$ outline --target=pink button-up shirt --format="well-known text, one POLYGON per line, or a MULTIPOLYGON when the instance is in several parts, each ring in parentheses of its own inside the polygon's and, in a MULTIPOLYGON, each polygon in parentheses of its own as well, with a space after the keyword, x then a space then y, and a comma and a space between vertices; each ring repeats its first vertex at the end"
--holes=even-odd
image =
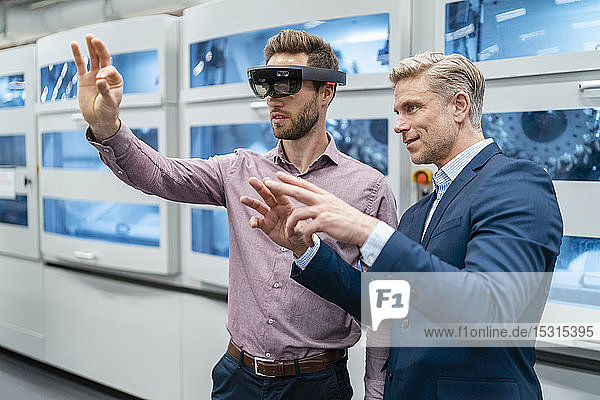
MULTIPOLYGON (((251 355, 279 360, 302 358, 326 350, 352 347, 358 340, 362 330, 349 314, 290 279, 292 252, 276 245, 261 231, 250 227, 248 221, 255 211, 239 203, 241 195, 258 196, 248 182, 248 177, 275 177, 276 171, 283 171, 302 178, 331 192, 356 208, 393 226, 397 226, 397 216, 394 196, 384 176, 378 171, 340 152, 331 137, 327 148, 303 174, 287 160, 280 141, 277 147, 265 154, 259 154, 246 149, 238 149, 231 154, 215 156, 208 159, 178 159, 165 157, 135 137, 124 123, 114 136, 100 143, 94 141, 93 134, 88 129, 87 138, 98 150, 102 161, 125 183, 146 193, 179 202, 225 206, 228 212, 229 230, 229 276, 227 328, 233 340, 251 355)), ((370 385, 383 386, 384 374, 379 372, 384 361, 381 354, 371 354, 367 349, 367 393, 370 385)), ((339 243, 327 235, 320 234, 321 238, 349 263, 356 266, 360 255, 358 247, 339 243)))

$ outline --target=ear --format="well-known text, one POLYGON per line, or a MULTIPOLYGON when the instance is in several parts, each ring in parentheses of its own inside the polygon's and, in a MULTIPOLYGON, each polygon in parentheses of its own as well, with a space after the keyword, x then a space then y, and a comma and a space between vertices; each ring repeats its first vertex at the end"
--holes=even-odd
POLYGON ((334 84, 325 84, 321 86, 319 93, 319 98, 327 105, 331 104, 330 103, 333 99, 335 93, 334 84))
POLYGON ((451 102, 453 115, 455 122, 462 123, 466 119, 468 119, 471 102, 469 96, 463 91, 458 91, 454 96, 451 102))

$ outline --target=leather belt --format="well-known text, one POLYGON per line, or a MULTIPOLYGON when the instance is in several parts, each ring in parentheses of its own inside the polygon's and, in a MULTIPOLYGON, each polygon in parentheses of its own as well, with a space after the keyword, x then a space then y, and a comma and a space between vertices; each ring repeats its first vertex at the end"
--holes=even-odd
MULTIPOLYGON (((256 357, 244 352, 243 364, 253 369, 257 376, 273 377, 294 376, 296 372, 294 360, 289 360, 279 361, 256 357)), ((347 356, 347 349, 326 350, 327 351, 297 360, 298 366, 301 374, 307 374, 321 371, 329 365, 338 361, 347 356)), ((241 350, 231 339, 228 346, 228 353, 237 360, 240 360, 241 350)))

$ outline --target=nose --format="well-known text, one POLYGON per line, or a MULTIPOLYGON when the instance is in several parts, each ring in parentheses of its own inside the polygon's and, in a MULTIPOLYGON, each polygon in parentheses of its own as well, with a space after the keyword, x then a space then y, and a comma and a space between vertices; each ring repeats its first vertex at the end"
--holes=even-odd
POLYGON ((394 132, 398 134, 403 134, 407 132, 410 128, 410 124, 408 122, 402 115, 398 115, 397 119, 394 125, 394 132))
POLYGON ((267 105, 269 108, 282 107, 283 105, 281 98, 273 98, 270 96, 265 97, 265 98, 267 105))

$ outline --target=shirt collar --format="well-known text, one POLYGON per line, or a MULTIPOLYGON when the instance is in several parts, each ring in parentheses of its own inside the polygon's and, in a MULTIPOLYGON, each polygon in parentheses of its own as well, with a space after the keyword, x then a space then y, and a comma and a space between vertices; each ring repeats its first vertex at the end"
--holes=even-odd
MULTIPOLYGON (((340 151, 336 148, 335 142, 332 136, 329 132, 326 132, 329 142, 327 147, 323 153, 311 164, 311 167, 317 163, 320 159, 327 158, 332 161, 335 165, 339 164, 340 151)), ((291 164, 283 148, 282 140, 280 139, 275 149, 271 150, 269 154, 274 163, 282 162, 287 164, 291 164)))
POLYGON ((440 186, 448 179, 452 183, 460 173, 478 153, 494 141, 491 137, 480 141, 467 148, 456 156, 435 173, 433 177, 433 181, 436 189, 440 186))

